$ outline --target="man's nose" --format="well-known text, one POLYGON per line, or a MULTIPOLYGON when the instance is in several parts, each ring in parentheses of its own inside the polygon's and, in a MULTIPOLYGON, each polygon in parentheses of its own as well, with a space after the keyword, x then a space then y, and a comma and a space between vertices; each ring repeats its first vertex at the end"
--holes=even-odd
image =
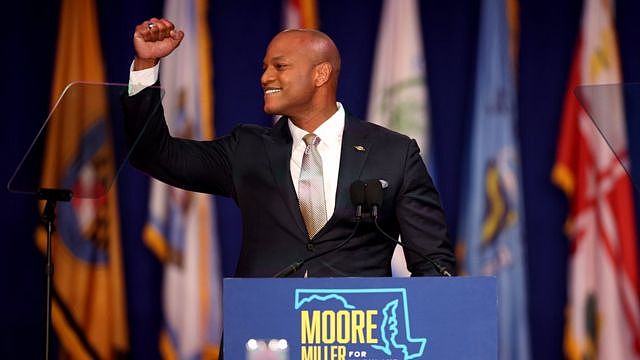
POLYGON ((263 71, 262 75, 261 76, 261 82, 262 86, 265 86, 272 82, 274 77, 273 76, 273 72, 271 69, 271 67, 266 67, 263 71))

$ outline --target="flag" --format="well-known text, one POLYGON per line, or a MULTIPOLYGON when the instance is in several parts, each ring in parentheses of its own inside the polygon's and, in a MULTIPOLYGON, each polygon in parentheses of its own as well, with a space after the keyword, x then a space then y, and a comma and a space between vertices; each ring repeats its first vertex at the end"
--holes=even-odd
MULTIPOLYGON (((52 240, 52 253, 55 270, 53 278, 52 323, 59 339, 61 352, 72 359, 104 358, 113 359, 125 357, 129 348, 127 330, 125 293, 124 288, 116 185, 106 195, 98 199, 75 198, 71 203, 58 203, 56 230, 52 240)), ((81 88, 74 91, 73 102, 65 102, 65 107, 56 109, 64 113, 48 124, 41 182, 43 187, 73 189, 75 194, 83 194, 82 187, 99 187, 105 185, 98 179, 113 179, 115 171, 111 138, 106 131, 107 101, 105 88, 95 85, 85 92, 81 88)), ((69 82, 79 80, 84 81, 103 82, 105 78, 97 15, 94 1, 82 0, 66 0, 62 2, 52 90, 52 105, 56 102, 69 82)), ((45 251, 46 233, 40 229, 36 233, 38 246, 45 251)))
POLYGON ((283 0, 283 25, 285 29, 297 29, 301 28, 310 29, 318 29, 319 25, 316 0, 283 0))
MULTIPOLYGON (((368 120, 372 122, 402 133, 416 140, 423 156, 427 160, 429 149, 429 117, 428 94, 426 82, 426 68, 422 42, 421 29, 418 4, 415 0, 384 0, 375 55, 368 109, 368 120)), ((396 246, 392 262, 392 268, 394 276, 408 276, 409 274, 400 246, 396 246)))
MULTIPOLYGON (((160 336, 160 351, 164 359, 217 359, 221 334, 221 276, 214 199, 209 195, 189 192, 172 187, 152 179, 148 222, 143 235, 145 242, 164 264, 163 297, 164 328, 160 336)), ((179 50, 162 60, 161 83, 168 90, 163 100, 163 104, 168 125, 173 136, 203 140, 213 139, 213 103, 211 50, 207 20, 207 2, 203 0, 168 0, 165 4, 165 17, 170 19, 188 35, 183 40, 179 50)))
MULTIPOLYGON (((581 28, 575 52, 565 99, 561 127, 552 179, 567 195, 570 206, 566 229, 569 238, 568 285, 564 347, 568 359, 640 359, 640 309, 636 243, 637 239, 634 210, 632 185, 624 170, 572 93, 577 85, 611 84, 620 83, 622 78, 613 15, 614 1, 585 0, 581 28)), ((607 110, 608 119, 597 119, 606 127, 608 136, 616 139, 614 151, 628 161, 622 94, 616 90, 601 96, 588 106, 607 110)))
POLYGON ((521 184, 519 148, 516 136, 516 103, 515 60, 510 49, 515 32, 509 25, 509 16, 515 16, 517 4, 494 0, 486 0, 481 3, 480 23, 474 103, 468 154, 463 172, 465 176, 457 248, 458 266, 462 274, 496 276, 498 293, 499 357, 503 359, 526 359, 530 358, 525 268, 524 237, 524 217, 521 184))

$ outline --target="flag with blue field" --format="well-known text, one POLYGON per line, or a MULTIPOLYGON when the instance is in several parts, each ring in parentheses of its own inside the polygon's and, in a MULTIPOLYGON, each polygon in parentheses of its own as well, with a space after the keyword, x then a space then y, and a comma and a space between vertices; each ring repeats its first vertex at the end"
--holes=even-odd
POLYGON ((514 74, 515 63, 510 47, 513 43, 510 38, 514 32, 510 30, 507 13, 507 1, 485 0, 481 6, 481 11, 474 107, 468 151, 464 171, 465 175, 457 249, 460 273, 472 275, 494 275, 497 279, 499 326, 499 358, 504 359, 529 359, 529 335, 526 298, 525 255, 523 247, 524 219, 521 185, 520 161, 516 136, 517 97, 514 74))

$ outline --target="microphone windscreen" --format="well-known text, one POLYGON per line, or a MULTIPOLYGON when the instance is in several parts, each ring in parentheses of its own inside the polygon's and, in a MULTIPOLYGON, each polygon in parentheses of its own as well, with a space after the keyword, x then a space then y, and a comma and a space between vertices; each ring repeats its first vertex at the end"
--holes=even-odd
POLYGON ((375 206, 381 207, 382 203, 384 194, 383 193, 383 189, 381 184, 379 180, 370 180, 366 182, 366 200, 368 205, 372 207, 375 206))
POLYGON ((365 194, 365 183, 360 180, 356 180, 351 184, 350 191, 351 200, 353 205, 356 206, 360 205, 364 205, 366 201, 365 194))

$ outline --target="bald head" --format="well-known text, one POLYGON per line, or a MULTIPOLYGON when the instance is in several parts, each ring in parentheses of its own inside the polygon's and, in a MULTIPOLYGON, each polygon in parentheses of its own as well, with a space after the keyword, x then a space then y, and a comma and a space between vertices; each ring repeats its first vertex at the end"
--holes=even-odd
POLYGON ((306 51, 312 56, 316 64, 326 62, 331 65, 335 82, 337 83, 341 65, 341 60, 339 51, 331 38, 321 31, 310 29, 287 29, 276 35, 272 41, 274 41, 279 38, 283 38, 298 46, 306 51))

